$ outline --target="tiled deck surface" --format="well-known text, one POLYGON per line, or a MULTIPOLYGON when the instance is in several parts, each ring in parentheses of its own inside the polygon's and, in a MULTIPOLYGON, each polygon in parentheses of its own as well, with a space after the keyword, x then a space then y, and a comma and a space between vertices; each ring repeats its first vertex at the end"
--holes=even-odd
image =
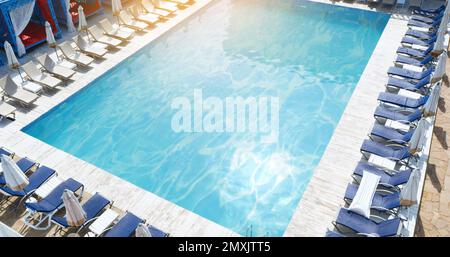
MULTIPOLYGON (((450 151, 448 148, 450 141, 448 134, 450 130, 450 118, 448 114, 450 109, 450 85, 448 79, 443 83, 434 132, 433 135, 430 155, 421 206, 420 207, 418 223, 416 227, 415 236, 450 236, 450 168, 449 164, 450 156, 450 151)), ((450 74, 450 67, 447 65, 447 74, 450 74)))

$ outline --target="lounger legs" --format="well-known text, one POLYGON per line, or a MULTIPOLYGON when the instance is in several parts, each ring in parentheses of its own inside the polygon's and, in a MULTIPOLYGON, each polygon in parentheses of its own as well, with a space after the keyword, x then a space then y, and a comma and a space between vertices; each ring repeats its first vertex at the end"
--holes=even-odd
POLYGON ((27 210, 27 214, 23 217, 23 221, 25 225, 36 230, 46 230, 50 228, 51 224, 51 217, 53 216, 54 212, 47 214, 37 213, 28 209, 27 210), (41 223, 42 225, 46 219, 47 221, 47 226, 43 227, 41 227, 41 223), (37 220, 37 224, 33 224, 33 220, 34 221, 37 220), (38 219, 35 218, 36 214, 38 214, 38 219))

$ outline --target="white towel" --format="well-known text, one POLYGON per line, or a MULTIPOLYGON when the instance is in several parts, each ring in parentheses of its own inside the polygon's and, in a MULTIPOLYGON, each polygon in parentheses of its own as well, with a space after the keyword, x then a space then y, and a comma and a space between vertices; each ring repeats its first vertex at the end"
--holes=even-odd
POLYGON ((380 180, 380 176, 374 174, 369 172, 364 171, 362 179, 357 192, 353 200, 348 209, 354 212, 364 216, 370 219, 370 209, 372 204, 373 198, 380 180))

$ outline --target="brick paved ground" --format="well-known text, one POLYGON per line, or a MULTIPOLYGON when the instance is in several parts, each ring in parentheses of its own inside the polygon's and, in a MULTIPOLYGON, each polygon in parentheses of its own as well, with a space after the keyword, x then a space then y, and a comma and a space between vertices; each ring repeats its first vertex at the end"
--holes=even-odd
MULTIPOLYGON (((422 203, 420 208, 419 217, 415 232, 417 236, 450 236, 450 168, 449 164, 450 154, 448 147, 450 143, 449 135, 450 131, 450 86, 447 78, 443 84, 437 117, 433 136, 430 156, 422 199, 422 203)), ((450 74, 450 67, 447 65, 447 74, 450 74)))

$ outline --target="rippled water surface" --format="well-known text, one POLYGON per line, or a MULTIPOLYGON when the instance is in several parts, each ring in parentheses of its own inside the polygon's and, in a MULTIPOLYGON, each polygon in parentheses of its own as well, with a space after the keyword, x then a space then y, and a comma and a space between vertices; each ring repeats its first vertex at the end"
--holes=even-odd
POLYGON ((108 171, 140 187, 243 235, 282 235, 322 155, 350 97, 389 18, 384 14, 302 1, 260 0, 219 0, 155 42, 147 46, 81 91, 24 129, 26 133, 108 171), (214 96, 222 99, 228 96, 277 96, 280 102, 280 129, 278 142, 268 141, 258 133, 175 133, 171 128, 171 119, 176 111, 170 107, 174 97, 185 96, 193 99, 193 89, 202 89, 204 97, 214 96))

